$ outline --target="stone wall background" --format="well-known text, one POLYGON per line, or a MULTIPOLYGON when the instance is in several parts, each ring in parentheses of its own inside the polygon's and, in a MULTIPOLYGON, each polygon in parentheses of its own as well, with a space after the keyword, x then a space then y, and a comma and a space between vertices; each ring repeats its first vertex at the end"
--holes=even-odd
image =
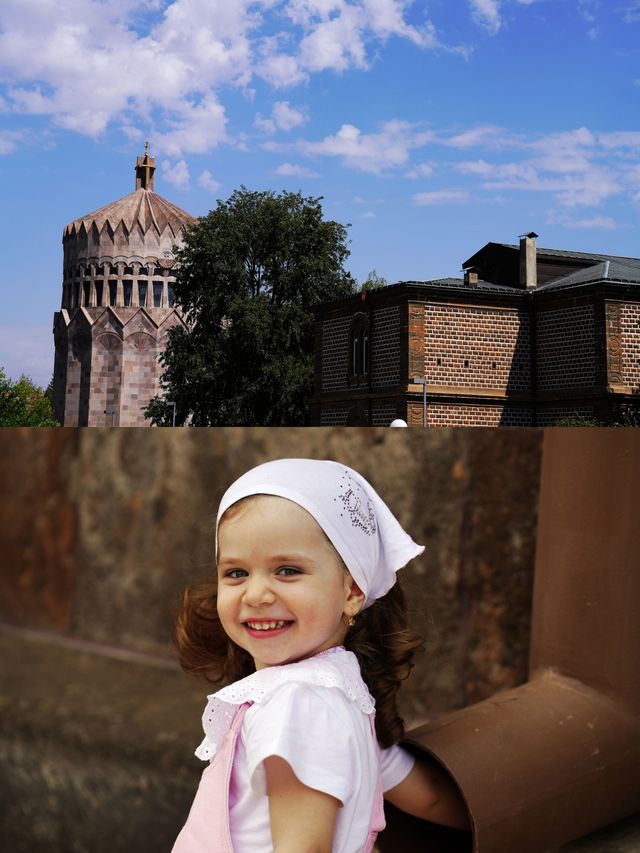
POLYGON ((192 754, 201 737, 200 718, 208 685, 188 679, 176 665, 171 642, 171 608, 183 586, 212 570, 213 523, 217 502, 227 485, 248 468, 270 458, 304 456, 339 459, 369 478, 416 540, 427 545, 426 553, 402 572, 414 628, 426 636, 426 651, 404 689, 401 704, 408 726, 526 680, 541 441, 540 430, 393 430, 379 429, 51 430, 0 431, 0 646, 0 738, 0 836, 14 853, 169 851, 189 808, 202 766, 192 754))
POLYGON ((0 621, 168 658, 172 657, 170 607, 185 585, 212 570, 213 524, 218 499, 232 479, 256 463, 283 456, 333 457, 350 465, 370 479, 417 541, 427 544, 426 554, 401 573, 411 604, 413 626, 427 637, 427 650, 406 690, 408 704, 418 713, 444 710, 477 700, 523 681, 527 672, 528 624, 534 551, 541 440, 540 431, 337 429, 238 429, 186 430, 6 431, 0 434, 0 546, 6 562, 0 578, 0 621))

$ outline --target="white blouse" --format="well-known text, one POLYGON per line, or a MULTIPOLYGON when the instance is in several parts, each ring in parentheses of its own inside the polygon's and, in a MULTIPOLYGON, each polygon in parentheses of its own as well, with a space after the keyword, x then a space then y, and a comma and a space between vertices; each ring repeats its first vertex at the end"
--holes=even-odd
MULTIPOLYGON (((237 705, 249 700, 255 703, 247 710, 238 742, 230 786, 230 829, 235 853, 272 853, 264 759, 275 754, 288 762, 296 776, 303 784, 333 796, 340 802, 334 835, 333 853, 360 853, 365 843, 373 809, 378 767, 377 745, 372 737, 369 715, 374 711, 374 702, 362 680, 356 656, 339 647, 297 663, 263 669, 211 696, 202 719, 207 736, 195 754, 204 759, 212 756, 237 705), (232 707, 217 706, 219 702, 229 703, 232 707)), ((383 790, 387 791, 405 779, 415 763, 413 757, 399 746, 380 751, 383 790)))

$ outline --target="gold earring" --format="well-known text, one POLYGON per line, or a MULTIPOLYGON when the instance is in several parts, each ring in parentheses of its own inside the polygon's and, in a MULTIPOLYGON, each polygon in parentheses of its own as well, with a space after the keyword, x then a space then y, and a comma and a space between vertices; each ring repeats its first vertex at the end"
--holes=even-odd
POLYGON ((355 619, 353 615, 349 615, 346 621, 348 627, 353 627, 355 624, 355 619))

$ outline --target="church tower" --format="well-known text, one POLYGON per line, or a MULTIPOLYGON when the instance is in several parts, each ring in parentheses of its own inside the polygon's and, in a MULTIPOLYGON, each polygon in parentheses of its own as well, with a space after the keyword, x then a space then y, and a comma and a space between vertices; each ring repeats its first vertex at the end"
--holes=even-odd
POLYGON ((154 192, 155 158, 149 156, 147 143, 144 156, 136 158, 136 187, 134 192, 68 224, 63 231, 63 282, 61 310, 54 315, 55 362, 54 371, 54 415, 66 426, 148 426, 142 411, 159 388, 161 369, 157 356, 165 350, 169 328, 185 324, 173 301, 174 248, 180 245, 182 228, 195 222, 195 218, 154 192))

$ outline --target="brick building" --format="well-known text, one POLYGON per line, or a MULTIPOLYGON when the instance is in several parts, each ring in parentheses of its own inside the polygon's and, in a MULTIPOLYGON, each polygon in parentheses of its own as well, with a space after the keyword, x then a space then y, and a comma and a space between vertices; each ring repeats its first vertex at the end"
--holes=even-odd
POLYGON ((157 391, 161 371, 157 356, 166 348, 168 330, 183 321, 173 302, 173 284, 174 250, 184 226, 196 221, 192 216, 154 192, 155 159, 146 154, 136 159, 136 188, 134 192, 67 225, 63 233, 64 260, 61 310, 54 315, 55 362, 54 367, 54 416, 66 426, 148 426, 142 410, 157 391))
POLYGON ((319 425, 388 425, 395 417, 405 419, 410 426, 422 426, 425 413, 428 426, 548 426, 567 416, 610 421, 636 405, 640 388, 640 259, 538 248, 535 233, 522 237, 518 245, 488 243, 463 264, 464 278, 403 282, 319 307, 316 314, 316 375, 312 422, 319 425))

